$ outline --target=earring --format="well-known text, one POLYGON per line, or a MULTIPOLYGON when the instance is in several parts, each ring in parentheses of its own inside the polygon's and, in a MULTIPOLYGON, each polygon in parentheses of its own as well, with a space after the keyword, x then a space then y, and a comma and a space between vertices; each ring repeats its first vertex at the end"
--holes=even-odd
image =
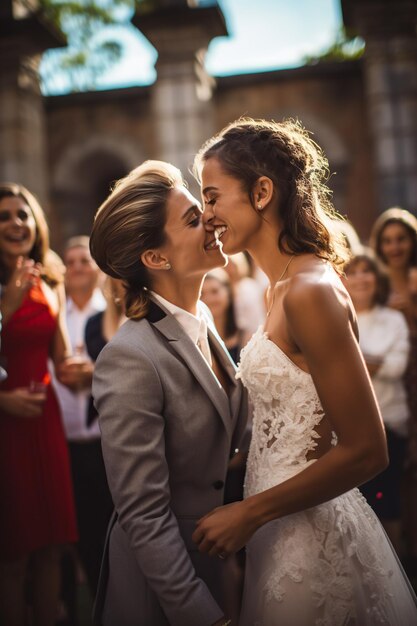
POLYGON ((165 265, 165 269, 170 270, 172 266, 171 265, 168 261, 165 265))
POLYGON ((257 206, 257 210, 260 211, 262 210, 262 206, 261 203, 258 203, 257 206))

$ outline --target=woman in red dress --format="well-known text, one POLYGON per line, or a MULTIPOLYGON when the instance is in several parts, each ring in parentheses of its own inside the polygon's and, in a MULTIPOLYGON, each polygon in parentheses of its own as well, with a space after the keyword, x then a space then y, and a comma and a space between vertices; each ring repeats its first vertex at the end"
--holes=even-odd
POLYGON ((60 551, 63 544, 76 541, 77 535, 67 448, 57 401, 50 383, 47 362, 50 357, 57 370, 69 353, 63 314, 62 274, 49 262, 48 229, 43 212, 34 197, 22 185, 0 184, 0 281, 3 287, 1 307, 2 317, 2 363, 9 377, 0 385, 0 582, 0 623, 15 626, 26 625, 25 584, 30 565, 34 625, 50 626, 54 625, 60 582, 60 551))

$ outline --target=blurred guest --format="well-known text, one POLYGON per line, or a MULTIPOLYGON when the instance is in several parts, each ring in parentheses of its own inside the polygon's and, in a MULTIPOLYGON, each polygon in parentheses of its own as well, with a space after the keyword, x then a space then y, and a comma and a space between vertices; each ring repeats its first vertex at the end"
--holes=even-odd
POLYGON ((364 247, 361 242, 359 237, 354 227, 348 220, 336 217, 331 220, 333 233, 334 232, 342 235, 350 251, 354 256, 359 255, 365 252, 364 247))
MULTIPOLYGON (((86 326, 85 337, 86 349, 91 359, 95 362, 103 348, 114 335, 121 325, 126 321, 125 308, 125 289, 121 280, 107 276, 104 283, 103 291, 107 304, 105 309, 92 316, 88 321, 86 326)), ((95 410, 93 406, 91 410, 95 410)))
POLYGON ((414 277, 417 266, 417 218, 407 211, 397 208, 391 208, 381 214, 375 223, 371 237, 371 242, 377 256, 386 266, 390 283, 389 306, 403 313, 409 326, 411 346, 409 363, 405 376, 405 380, 410 410, 409 435, 409 440, 407 453, 405 490, 406 526, 410 559, 407 567, 410 574, 417 574, 417 301, 414 277))
MULTIPOLYGON (((60 377, 65 384, 55 383, 69 446, 75 500, 79 533, 78 553, 89 584, 92 597, 95 596, 104 542, 103 531, 106 527, 112 510, 111 500, 107 485, 101 451, 100 434, 97 420, 89 420, 89 406, 93 368, 93 364, 86 351, 84 338, 86 324, 89 317, 104 309, 106 305, 102 292, 97 287, 100 271, 90 253, 88 236, 77 236, 68 240, 64 252, 66 297, 66 320, 74 357, 66 361, 60 369, 60 377)), ((72 556, 67 554, 64 563, 64 582, 63 595, 67 608, 70 623, 75 622, 76 596, 75 570, 72 556)))
POLYGON ((3 514, 0 520, 0 622, 8 626, 24 626, 27 622, 25 595, 25 584, 30 564, 33 611, 33 625, 52 626, 55 620, 60 582, 60 555, 62 546, 77 539, 76 524, 67 447, 58 404, 50 382, 47 363, 50 356, 57 370, 71 352, 65 328, 65 316, 62 278, 48 262, 48 230, 44 214, 36 199, 20 184, 0 184, 0 281, 3 286, 1 307, 3 319, 1 354, 5 357, 8 377, 2 384, 0 394, 0 498, 3 514))
MULTIPOLYGON (((85 333, 85 342, 87 351, 90 358, 95 362, 101 351, 114 335, 127 318, 125 314, 125 290, 122 280, 117 279, 110 276, 106 276, 103 287, 103 291, 107 304, 105 310, 101 311, 94 315, 87 321, 85 333)), ((89 419, 90 423, 97 420, 98 414, 94 406, 93 399, 90 395, 89 406, 89 419)), ((104 543, 107 528, 107 525, 102 525, 102 539, 104 543)), ((108 496, 111 503, 111 510, 113 507, 109 491, 108 496)), ((103 464, 104 478, 107 484, 104 467, 103 464)))
POLYGON ((360 345, 374 388, 386 429, 390 463, 384 471, 363 485, 361 490, 379 517, 398 554, 402 552, 401 538, 402 534, 400 493, 406 448, 409 411, 403 377, 407 365, 410 345, 408 328, 404 316, 399 312, 387 307, 388 287, 387 277, 382 273, 377 264, 370 256, 363 254, 353 258, 345 268, 346 279, 345 283, 353 302, 358 318, 360 345))
POLYGON ((241 348, 245 345, 257 329, 264 323, 266 314, 265 303, 265 295, 266 287, 268 283, 264 281, 266 275, 260 270, 256 270, 251 259, 243 252, 229 256, 228 264, 225 269, 229 275, 233 289, 236 321, 237 326, 242 332, 241 348))
POLYGON ((92 379, 93 365, 86 352, 84 341, 85 328, 88 318, 97 312, 103 310, 106 305, 102 292, 96 287, 100 271, 91 256, 89 249, 89 238, 85 236, 71 238, 67 243, 64 254, 64 260, 66 271, 65 276, 66 300, 66 321, 71 344, 74 357, 65 361, 60 368, 60 378, 65 384, 56 383, 57 394, 61 407, 67 438, 70 442, 82 442, 99 439, 100 434, 97 426, 89 429, 86 419, 92 379))
POLYGON ((227 273, 220 268, 207 274, 204 280, 201 295, 201 299, 209 308, 213 316, 215 325, 229 352, 236 365, 239 360, 240 351, 242 347, 243 332, 237 327, 235 315, 235 309, 233 292, 231 282, 227 273))
MULTIPOLYGON (((0 382, 4 381, 7 377, 7 373, 4 368, 0 366, 0 382)), ((0 286, 0 338, 1 336, 2 321, 1 316, 1 284, 0 286)), ((1 346, 1 338, 0 340, 0 348, 1 346)))

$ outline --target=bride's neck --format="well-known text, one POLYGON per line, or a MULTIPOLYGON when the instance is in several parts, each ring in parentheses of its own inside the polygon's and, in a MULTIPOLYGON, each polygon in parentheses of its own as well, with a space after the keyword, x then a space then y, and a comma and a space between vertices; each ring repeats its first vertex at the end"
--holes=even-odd
POLYGON ((255 263, 267 276, 271 284, 274 285, 280 278, 288 262, 292 255, 280 251, 277 244, 278 236, 264 236, 262 239, 252 245, 248 250, 248 252, 253 259, 255 263))

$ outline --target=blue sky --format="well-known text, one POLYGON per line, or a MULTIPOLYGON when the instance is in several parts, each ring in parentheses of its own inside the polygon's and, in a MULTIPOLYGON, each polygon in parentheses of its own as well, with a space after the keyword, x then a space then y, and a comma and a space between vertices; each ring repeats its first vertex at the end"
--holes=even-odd
MULTIPOLYGON (((214 75, 227 75, 245 72, 252 72, 301 66, 304 56, 321 52, 333 42, 342 23, 340 0, 219 0, 219 4, 224 12, 230 35, 213 40, 209 47, 206 59, 207 70, 214 75)), ((118 36, 123 43, 124 54, 120 62, 100 77, 97 87, 102 89, 138 85, 146 85, 154 82, 156 77, 154 66, 157 56, 156 51, 132 25, 128 26, 112 27, 112 37, 118 36)), ((65 93, 68 89, 65 77, 55 77, 53 86, 47 93, 65 93)), ((52 50, 49 55, 56 53, 52 50)))

